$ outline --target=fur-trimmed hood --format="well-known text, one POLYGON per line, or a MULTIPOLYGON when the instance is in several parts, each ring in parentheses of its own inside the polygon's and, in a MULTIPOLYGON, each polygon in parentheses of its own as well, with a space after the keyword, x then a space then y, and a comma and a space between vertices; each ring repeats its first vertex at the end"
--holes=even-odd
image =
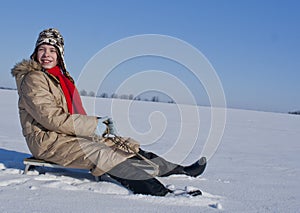
POLYGON ((18 63, 12 68, 11 73, 13 77, 19 78, 27 73, 31 71, 40 71, 42 70, 42 66, 40 64, 33 60, 27 60, 25 59, 18 63))
POLYGON ((22 80, 27 73, 34 71, 42 71, 43 68, 42 67, 40 64, 33 60, 25 60, 25 59, 15 65, 11 70, 11 73, 13 77, 15 77, 18 90, 19 90, 19 87, 22 81, 22 80))

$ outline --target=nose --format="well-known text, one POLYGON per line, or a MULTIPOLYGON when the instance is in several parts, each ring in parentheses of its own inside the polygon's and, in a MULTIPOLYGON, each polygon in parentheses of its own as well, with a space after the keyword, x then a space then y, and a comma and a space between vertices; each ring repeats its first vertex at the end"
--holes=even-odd
POLYGON ((46 57, 49 55, 49 51, 50 50, 46 49, 43 51, 43 56, 46 57))

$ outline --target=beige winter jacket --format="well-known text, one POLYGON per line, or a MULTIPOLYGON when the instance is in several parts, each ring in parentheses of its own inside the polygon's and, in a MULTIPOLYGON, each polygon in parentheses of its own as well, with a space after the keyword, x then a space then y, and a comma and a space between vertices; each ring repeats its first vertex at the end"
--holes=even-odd
POLYGON ((58 80, 53 76, 43 71, 42 67, 36 62, 32 60, 23 60, 12 69, 12 75, 15 77, 19 96, 19 100, 18 104, 20 120, 24 137, 30 150, 34 157, 69 167, 76 168, 90 169, 94 175, 100 175, 108 171, 134 154, 126 152, 111 146, 111 142, 107 145, 103 139, 99 142, 95 142, 89 138, 93 136, 98 123, 97 117, 69 113, 66 101, 58 80))

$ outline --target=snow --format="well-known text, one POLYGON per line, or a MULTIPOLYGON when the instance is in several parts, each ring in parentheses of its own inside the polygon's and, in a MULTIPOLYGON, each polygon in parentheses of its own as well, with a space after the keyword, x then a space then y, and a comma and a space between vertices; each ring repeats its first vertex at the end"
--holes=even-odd
MULTIPOLYGON (((225 131, 217 151, 208 161, 207 169, 201 177, 193 178, 181 175, 159 178, 164 184, 180 189, 197 187, 202 190, 203 195, 196 197, 177 196, 157 197, 141 195, 134 195, 118 184, 107 179, 96 182, 91 174, 84 170, 68 169, 39 168, 23 175, 24 167, 22 160, 30 155, 20 128, 17 106, 18 97, 16 91, 0 90, 1 105, 0 138, 0 212, 127 212, 299 212, 300 204, 300 184, 299 179, 300 171, 299 164, 300 142, 300 116, 284 114, 233 109, 228 109, 225 131)), ((152 116, 149 120, 145 121, 144 115, 156 111, 162 110, 168 125, 173 125, 178 122, 174 117, 174 123, 172 121, 175 104, 140 102, 134 104, 136 113, 130 112, 131 124, 139 131, 147 133, 155 122, 156 116, 152 116)), ((172 147, 172 142, 176 135, 176 131, 170 131, 167 126, 162 142, 157 141, 148 145, 146 139, 140 141, 144 148, 162 154, 172 147)), ((172 153, 168 155, 168 160, 177 161, 187 165, 200 157, 205 136, 200 134, 196 143, 187 158, 182 160, 180 156, 172 153)), ((109 99, 100 99, 96 101, 102 106, 101 112, 110 116, 109 99)), ((209 122, 208 107, 199 107, 200 116, 203 123, 209 122)), ((84 104, 89 105, 91 100, 84 97, 84 104)), ((127 101, 123 100, 116 103, 121 107, 127 101)), ((205 131, 205 125, 199 129, 205 131)))

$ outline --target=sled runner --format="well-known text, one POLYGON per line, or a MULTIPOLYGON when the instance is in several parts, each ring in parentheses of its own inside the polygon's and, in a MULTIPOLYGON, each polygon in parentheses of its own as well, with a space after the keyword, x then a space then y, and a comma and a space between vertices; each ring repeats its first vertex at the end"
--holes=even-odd
MULTIPOLYGON (((45 161, 40 159, 37 159, 33 157, 28 157, 30 158, 26 158, 23 160, 24 166, 25 164, 24 174, 27 174, 30 169, 34 167, 44 167, 55 168, 59 168, 63 169, 64 168, 68 168, 54 163, 45 161)), ((100 178, 98 176, 94 176, 96 181, 98 182, 100 178)))

